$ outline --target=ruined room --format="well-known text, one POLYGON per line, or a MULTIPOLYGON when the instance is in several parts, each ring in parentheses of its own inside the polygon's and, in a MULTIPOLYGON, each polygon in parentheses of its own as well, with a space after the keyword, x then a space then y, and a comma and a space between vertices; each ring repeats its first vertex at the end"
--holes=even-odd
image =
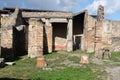
POLYGON ((119 51, 119 45, 115 45, 120 42, 119 41, 119 34, 115 37, 112 36, 120 31, 116 28, 118 28, 119 22, 113 21, 111 19, 111 21, 104 19, 104 9, 101 5, 98 10, 98 15, 95 17, 88 14, 87 9, 82 12, 76 13, 60 11, 39 10, 12 8, 4 8, 0 11, 1 15, 1 55, 3 56, 7 54, 13 56, 17 55, 28 54, 28 57, 35 57, 43 55, 45 53, 51 53, 52 51, 63 50, 69 51, 78 50, 85 50, 88 52, 96 52, 96 53, 101 49, 99 48, 107 47, 112 48, 114 52, 115 51, 119 51), (106 29, 108 25, 110 25, 110 29, 106 30, 106 29), (115 32, 114 28, 118 30, 115 32), (117 40, 117 43, 115 43, 115 40, 117 40), (111 24, 114 23, 114 25, 111 24))

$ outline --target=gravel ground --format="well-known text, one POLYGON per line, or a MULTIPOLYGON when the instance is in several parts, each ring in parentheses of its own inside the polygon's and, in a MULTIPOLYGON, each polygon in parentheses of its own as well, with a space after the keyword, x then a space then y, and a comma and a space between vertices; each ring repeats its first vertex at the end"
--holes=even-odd
POLYGON ((107 78, 107 79, 104 80, 120 80, 120 62, 113 62, 109 60, 104 60, 93 57, 91 61, 93 63, 97 65, 101 65, 103 68, 101 69, 103 69, 109 74, 107 78))
POLYGON ((115 80, 120 80, 120 66, 109 67, 107 66, 105 70, 105 71, 111 75, 111 78, 108 80, 112 80, 110 79, 115 80))

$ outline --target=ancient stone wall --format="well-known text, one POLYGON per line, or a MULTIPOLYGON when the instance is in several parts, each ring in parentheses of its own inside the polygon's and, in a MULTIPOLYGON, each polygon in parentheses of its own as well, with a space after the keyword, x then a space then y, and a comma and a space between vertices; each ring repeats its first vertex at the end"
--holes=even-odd
POLYGON ((31 19, 30 18, 29 23, 28 32, 29 30, 28 35, 28 57, 32 58, 42 56, 43 54, 43 23, 38 19, 33 19, 35 18, 31 19))
POLYGON ((14 56, 14 46, 13 48, 14 44, 13 41, 14 43, 13 39, 14 41, 14 36, 12 35, 14 35, 13 31, 14 33, 13 28, 15 28, 22 24, 22 22, 20 21, 23 21, 18 19, 22 19, 18 16, 20 15, 20 10, 17 8, 16 8, 14 13, 8 16, 2 17, 1 20, 1 46, 2 56, 6 58, 13 58, 14 56))
POLYGON ((13 58, 14 54, 13 56, 13 41, 12 40, 13 38, 12 33, 13 35, 13 30, 12 30, 14 25, 16 25, 12 22, 14 22, 14 19, 10 18, 12 17, 12 15, 7 17, 2 17, 1 20, 1 54, 2 52, 1 56, 7 58, 11 58, 9 57, 13 58))
POLYGON ((103 21, 104 17, 104 7, 101 5, 99 5, 98 10, 97 17, 97 21, 103 21))
POLYGON ((73 38, 76 37, 80 37, 82 46, 81 49, 88 50, 86 51, 91 52, 95 51, 95 53, 98 53, 99 49, 106 47, 110 47, 113 51, 120 51, 120 45, 119 47, 120 41, 120 29, 119 31, 120 25, 120 21, 116 21, 104 20, 104 7, 100 5, 98 10, 98 14, 96 19, 95 17, 88 15, 85 11, 85 15, 77 19, 76 20, 71 17, 73 17, 73 13, 67 12, 56 12, 52 11, 34 12, 22 12, 18 9, 17 8, 13 14, 9 14, 2 16, 1 21, 1 44, 3 56, 6 54, 10 55, 13 57, 14 56, 13 53, 17 53, 18 52, 22 53, 24 52, 20 52, 25 49, 26 39, 26 34, 25 29, 26 27, 24 21, 23 23, 23 18, 25 18, 27 24, 27 19, 29 19, 28 24, 28 35, 27 33, 28 38, 28 56, 32 58, 35 57, 42 56, 44 51, 51 52, 54 50, 63 50, 72 51, 73 49, 73 38), (72 27, 74 26, 78 26, 76 28, 72 27))
POLYGON ((103 34, 102 32, 103 36, 104 43, 107 43, 105 44, 103 44, 103 46, 107 46, 105 45, 107 44, 109 48, 110 47, 111 47, 111 51, 120 51, 120 44, 119 46, 120 42, 120 28, 119 30, 120 26, 120 21, 104 20, 103 23, 103 34))
POLYGON ((95 31, 95 40, 94 45, 95 43, 95 50, 94 48, 95 52, 95 56, 98 57, 98 56, 100 52, 99 52, 103 47, 103 42, 102 38, 103 40, 102 36, 103 38, 102 34, 103 30, 103 26, 101 20, 100 22, 98 21, 96 22, 95 31))
POLYGON ((38 17, 41 18, 72 18, 73 14, 74 13, 68 12, 53 12, 55 11, 51 12, 47 11, 49 12, 22 12, 23 17, 26 17, 31 18, 29 17, 38 18, 38 17))
POLYGON ((68 21, 67 28, 67 51, 73 51, 73 19, 71 17, 68 21))
POLYGON ((103 47, 103 39, 102 41, 103 37, 102 39, 103 35, 102 37, 103 27, 104 13, 104 7, 100 5, 98 9, 97 18, 97 20, 95 26, 95 44, 94 42, 95 46, 95 56, 98 57, 99 53, 99 49, 100 51, 102 47, 103 49, 102 45, 103 47))
POLYGON ((46 45, 48 49, 47 50, 48 53, 51 53, 53 50, 53 29, 52 24, 51 24, 49 19, 47 18, 45 22, 45 33, 46 35, 47 45, 46 45))
POLYGON ((86 44, 87 42, 86 46, 88 47, 86 47, 88 52, 93 52, 94 51, 94 47, 95 37, 94 39, 95 35, 95 29, 96 19, 91 16, 88 15, 86 25, 87 23, 87 27, 86 30, 87 28, 86 32, 87 30, 86 35, 87 33, 86 39, 86 44))

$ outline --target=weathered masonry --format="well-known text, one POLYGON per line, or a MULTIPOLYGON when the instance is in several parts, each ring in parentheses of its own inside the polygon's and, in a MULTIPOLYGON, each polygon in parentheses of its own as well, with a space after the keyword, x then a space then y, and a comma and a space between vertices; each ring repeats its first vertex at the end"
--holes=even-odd
POLYGON ((119 47, 120 41, 120 34, 119 36, 120 30, 119 21, 115 21, 109 20, 104 19, 104 7, 100 6, 99 7, 97 16, 88 14, 87 10, 83 11, 79 13, 66 12, 62 11, 53 11, 41 10, 37 10, 13 8, 3 8, 3 10, 0 10, 0 38, 1 52, 1 56, 5 58, 10 58, 14 57, 18 55, 22 55, 26 53, 28 54, 28 57, 32 57, 30 58, 41 56, 45 53, 49 53, 53 51, 60 50, 65 50, 69 51, 78 50, 86 50, 89 52, 95 52, 97 56, 97 53, 98 55, 100 49, 106 47, 108 47, 112 49, 112 51, 120 51, 120 45, 119 47))
POLYGON ((49 52, 49 53, 55 50, 63 50, 72 51, 73 49, 73 35, 72 31, 73 26, 73 22, 72 18, 73 14, 69 12, 50 11, 37 11, 27 10, 23 10, 16 8, 17 9, 8 8, 4 8, 3 13, 5 9, 11 11, 5 14, 0 14, 2 15, 1 22, 1 43, 2 43, 1 46, 2 52, 1 56, 8 58, 9 57, 13 57, 17 55, 21 55, 27 51, 29 57, 35 57, 43 55, 44 52, 49 52))

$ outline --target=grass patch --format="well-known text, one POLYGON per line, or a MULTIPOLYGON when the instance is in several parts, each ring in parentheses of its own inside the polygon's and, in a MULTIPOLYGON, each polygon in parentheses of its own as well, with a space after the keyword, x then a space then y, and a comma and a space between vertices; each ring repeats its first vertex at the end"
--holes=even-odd
POLYGON ((36 72, 32 74, 31 79, 34 80, 99 80, 97 79, 96 78, 95 76, 91 76, 91 74, 93 74, 91 69, 89 67, 85 68, 78 68, 66 67, 65 69, 61 70, 47 71, 36 72))
POLYGON ((83 50, 79 51, 81 50, 76 50, 71 53, 78 53, 83 54, 87 54, 87 51, 81 51, 83 50))
POLYGON ((112 51, 110 60, 114 61, 115 62, 120 62, 120 52, 113 52, 112 51))
POLYGON ((80 63, 80 58, 76 56, 73 56, 68 58, 69 60, 74 62, 75 63, 80 63))
POLYGON ((0 70, 0 74, 3 74, 1 75, 0 76, 0 78, 16 78, 20 79, 23 78, 21 79, 28 78, 29 78, 29 76, 33 69, 33 71, 35 71, 36 63, 36 59, 35 58, 33 59, 28 58, 27 56, 23 56, 23 57, 20 58, 22 59, 15 61, 16 65, 10 66, 6 66, 5 68, 1 68, 0 70))
MULTIPOLYGON (((80 58, 79 55, 84 54, 89 54, 84 51, 75 51, 67 53, 68 52, 64 51, 60 52, 55 52, 48 54, 44 55, 46 59, 47 64, 49 65, 46 67, 51 69, 41 69, 36 67, 36 58, 33 58, 33 59, 26 57, 28 56, 23 56, 18 59, 20 60, 16 60, 16 65, 12 66, 7 66, 3 68, 0 69, 0 79, 12 79, 14 78, 20 80, 18 79, 23 79, 40 80, 102 80, 98 78, 100 78, 105 75, 103 74, 106 72, 100 71, 102 70, 98 68, 98 67, 93 64, 89 64, 85 65, 79 63, 80 58), (68 66, 68 65, 69 64, 73 64, 71 63, 68 62, 71 62, 71 61, 75 64, 82 65, 78 67, 74 66, 75 67, 68 66), (68 61, 67 65, 66 65, 60 64, 66 61, 68 61), (61 68, 59 69, 55 67, 57 67, 63 67, 65 68, 61 68), (97 70, 93 70, 93 68, 95 69, 97 70)), ((91 54, 89 52, 90 56, 91 54)), ((117 52, 116 55, 118 55, 117 52)), ((112 57, 111 59, 113 59, 112 57)), ((115 54, 114 55, 115 57, 115 54)))

